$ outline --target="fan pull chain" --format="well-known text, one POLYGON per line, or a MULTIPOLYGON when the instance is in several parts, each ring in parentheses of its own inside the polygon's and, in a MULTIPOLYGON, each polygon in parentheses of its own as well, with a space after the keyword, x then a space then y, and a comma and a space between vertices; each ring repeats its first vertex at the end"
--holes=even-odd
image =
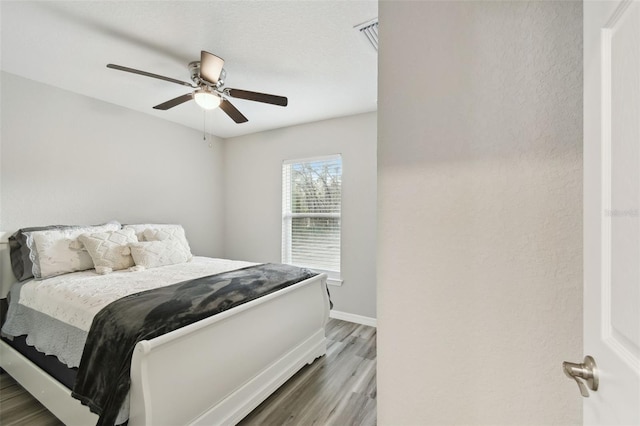
POLYGON ((203 110, 203 140, 206 141, 206 110, 203 110))
MULTIPOLYGON (((212 148, 212 141, 213 123, 213 117, 211 117, 210 124, 209 141, 209 148, 212 148)), ((211 115, 213 115, 213 111, 211 111, 211 115)))
MULTIPOLYGON (((207 111, 205 109, 203 112, 203 139, 206 143, 207 140, 206 125, 206 120, 207 116, 206 115, 207 111)), ((209 134, 209 142, 208 144, 209 148, 212 148, 212 143, 211 141, 212 137, 213 125, 213 121, 211 118, 210 122, 211 122, 210 126, 211 128, 209 134)))

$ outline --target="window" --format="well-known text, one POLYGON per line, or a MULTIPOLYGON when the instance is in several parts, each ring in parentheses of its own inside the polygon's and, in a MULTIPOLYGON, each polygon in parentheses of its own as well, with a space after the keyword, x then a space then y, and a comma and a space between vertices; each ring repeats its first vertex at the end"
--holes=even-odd
POLYGON ((341 201, 342 161, 340 155, 326 157, 285 161, 283 165, 282 254, 282 263, 305 267, 327 273, 332 280, 339 280, 333 284, 339 284, 340 276, 341 236, 341 201))

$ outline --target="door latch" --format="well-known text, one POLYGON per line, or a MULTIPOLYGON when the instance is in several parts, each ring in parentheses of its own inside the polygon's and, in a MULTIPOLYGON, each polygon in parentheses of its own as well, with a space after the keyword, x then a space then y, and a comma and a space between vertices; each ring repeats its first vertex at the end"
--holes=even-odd
POLYGON ((575 380, 580 390, 581 395, 584 397, 589 397, 589 389, 597 392, 599 383, 597 366, 593 357, 586 355, 582 364, 567 362, 563 362, 563 370, 566 376, 575 380))

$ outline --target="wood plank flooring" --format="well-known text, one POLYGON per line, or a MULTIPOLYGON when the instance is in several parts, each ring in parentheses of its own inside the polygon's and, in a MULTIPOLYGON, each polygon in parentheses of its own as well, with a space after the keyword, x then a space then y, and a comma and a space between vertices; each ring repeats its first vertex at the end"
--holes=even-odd
MULTIPOLYGON (((301 370, 244 419, 240 422, 240 426, 303 425, 367 426, 376 424, 376 332, 375 328, 334 319, 330 319, 326 328, 328 343, 327 354, 301 370)), ((8 374, 4 373, 0 375, 0 425, 25 426, 57 426, 63 424, 21 387, 8 374)))
POLYGON ((326 333, 328 340, 327 354, 301 370, 242 421, 240 426, 287 425, 376 425, 376 328, 331 319, 327 326, 326 333))
POLYGON ((56 426, 63 424, 34 398, 19 385, 6 373, 3 372, 0 376, 0 425, 26 425, 49 426, 56 426))

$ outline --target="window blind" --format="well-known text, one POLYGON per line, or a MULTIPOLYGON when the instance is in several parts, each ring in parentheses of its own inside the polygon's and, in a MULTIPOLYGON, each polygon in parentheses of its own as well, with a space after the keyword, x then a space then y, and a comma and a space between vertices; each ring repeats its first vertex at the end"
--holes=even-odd
POLYGON ((282 262, 286 263, 339 274, 340 270, 341 236, 341 203, 342 161, 340 155, 319 158, 285 161, 283 165, 282 254, 282 262))

